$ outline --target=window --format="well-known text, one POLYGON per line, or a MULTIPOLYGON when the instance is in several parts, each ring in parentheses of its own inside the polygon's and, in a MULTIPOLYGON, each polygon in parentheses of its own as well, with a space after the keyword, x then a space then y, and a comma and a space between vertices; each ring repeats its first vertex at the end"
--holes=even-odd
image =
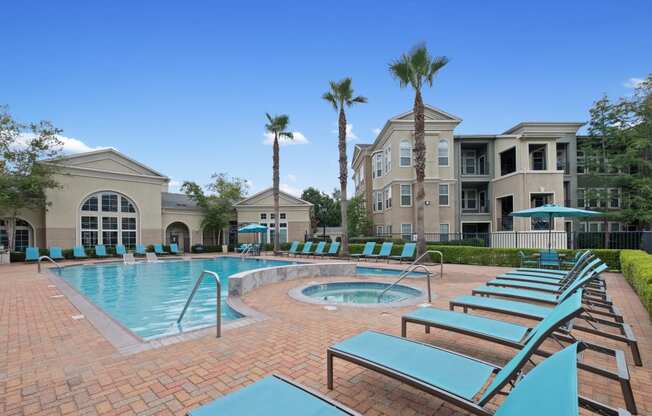
POLYGON ((462 174, 467 175, 476 175, 476 154, 475 150, 466 150, 462 152, 462 174))
POLYGON ((477 204, 477 193, 476 189, 462 189, 462 209, 467 210, 476 210, 478 205, 477 204))
MULTIPOLYGON (((549 193, 537 193, 535 194, 531 194, 530 198, 531 200, 531 208, 533 208, 553 203, 553 194, 549 193)), ((549 218, 543 217, 533 217, 531 220, 531 228, 534 230, 547 230, 554 229, 554 220, 550 222, 549 218)))
POLYGON ((581 188, 577 188, 577 204, 579 208, 583 208, 586 207, 585 196, 585 190, 581 188))
POLYGON ((133 205, 127 198, 123 197, 121 197, 121 212, 126 213, 135 213, 135 209, 133 205))
POLYGON ((260 215, 260 219, 262 220, 266 220, 267 218, 267 214, 265 213, 261 213, 260 215))
POLYGON ((401 184, 400 187, 400 205, 403 207, 408 207, 412 205, 412 185, 410 184, 401 184))
POLYGON ((373 169, 374 178, 381 177, 382 175, 383 166, 382 153, 376 153, 373 158, 374 158, 374 171, 373 169))
POLYGON ((439 166, 448 166, 449 162, 449 158, 448 156, 449 152, 449 148, 448 141, 444 139, 439 140, 438 149, 438 162, 439 166))
POLYGON ((383 199, 382 201, 383 196, 383 192, 381 191, 374 191, 374 195, 375 201, 374 205, 375 211, 379 212, 383 210, 383 199))
POLYGON ((582 174, 586 173, 585 160, 585 155, 583 150, 577 150, 577 167, 576 169, 578 174, 582 174))
POLYGON ((20 252, 24 252, 29 245, 29 229, 18 228, 15 230, 15 234, 14 249, 20 252))
POLYGON ((556 155, 557 157, 556 162, 556 166, 557 170, 563 171, 567 174, 569 173, 568 166, 567 147, 568 147, 566 143, 556 143, 556 155))
POLYGON ((384 151, 385 170, 385 174, 391 171, 391 147, 388 146, 384 151))
POLYGON ((102 211, 105 212, 117 212, 118 210, 118 195, 116 194, 102 194, 101 199, 102 197, 102 211))
POLYGON ((91 197, 86 200, 82 206, 82 211, 98 211, 98 198, 96 197, 91 197))
POLYGON ((609 208, 620 208, 621 204, 620 189, 616 188, 613 188, 609 190, 609 208))
POLYGON ((440 224, 440 241, 449 241, 449 224, 440 224))
POLYGON ((543 144, 531 144, 528 146, 530 158, 530 170, 547 170, 546 155, 546 149, 547 145, 543 144))
POLYGON ((407 167, 411 166, 412 162, 412 146, 408 140, 402 140, 400 143, 400 167, 407 167))
POLYGON ((275 218, 275 213, 270 213, 270 220, 274 220, 275 218))
POLYGON ((280 213, 280 219, 282 220, 286 219, 286 213, 280 213))
POLYGON ((439 205, 442 206, 448 206, 449 204, 449 185, 447 184, 440 184, 439 187, 439 205))
POLYGON ((403 240, 410 241, 412 240, 412 224, 401 224, 401 237, 403 240))
POLYGON ((384 226, 382 225, 377 225, 376 228, 376 234, 377 236, 381 236, 384 235, 384 226))
POLYGON ((384 195, 385 209, 388 209, 392 207, 392 199, 391 186, 390 186, 384 190, 384 195))
POLYGON ((610 222, 609 225, 609 231, 612 232, 620 232, 621 230, 621 224, 617 222, 610 222))
POLYGON ((82 246, 87 247, 92 247, 97 244, 103 244, 109 246, 114 246, 122 243, 127 249, 134 249, 137 241, 136 212, 135 204, 128 198, 116 193, 104 192, 92 195, 86 199, 82 205, 79 227, 79 235, 82 246))
POLYGON ((507 175, 516 171, 516 149, 517 148, 513 147, 500 153, 500 172, 501 176, 507 175))

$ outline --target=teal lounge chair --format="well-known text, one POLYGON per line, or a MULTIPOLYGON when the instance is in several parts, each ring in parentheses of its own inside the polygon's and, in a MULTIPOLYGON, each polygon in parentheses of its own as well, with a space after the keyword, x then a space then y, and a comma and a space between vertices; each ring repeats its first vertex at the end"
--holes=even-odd
MULTIPOLYGON (((555 322, 551 319, 546 327, 539 328, 524 342, 522 347, 503 368, 484 361, 445 349, 395 336, 372 331, 367 331, 347 339, 327 349, 327 387, 332 390, 334 381, 333 366, 335 358, 355 364, 413 386, 463 409, 473 409, 473 414, 492 414, 484 407, 509 384, 517 384, 512 392, 516 392, 519 387, 519 380, 523 367, 553 330, 555 322)), ((521 406, 527 406, 528 412, 523 413, 521 407, 509 407, 519 415, 577 415, 578 396, 576 390, 567 391, 566 378, 572 378, 572 374, 566 374, 554 379, 545 378, 554 391, 524 389, 533 401, 521 406), (556 402, 569 395, 573 397, 567 402, 574 405, 562 413, 558 413, 557 404, 544 402, 556 402), (534 403, 546 407, 532 407, 534 403), (553 393, 545 400, 541 397, 553 393)), ((499 415, 511 414, 499 409, 499 415)))
POLYGON ((285 378, 277 375, 272 375, 250 385, 211 402, 199 408, 188 413, 189 416, 243 416, 266 415, 302 416, 321 416, 360 415, 360 414, 312 390, 292 382, 285 378))
POLYGON ((310 241, 306 242, 305 242, 302 249, 300 253, 296 254, 299 255, 306 255, 306 256, 311 254, 311 250, 313 243, 310 241))
MULTIPOLYGON (((533 327, 517 324, 510 322, 430 307, 426 308, 419 308, 407 314, 402 317, 402 336, 407 337, 407 323, 425 326, 427 334, 432 327, 458 333, 518 349, 522 349, 527 341, 539 331, 562 332, 555 334, 556 340, 574 343, 576 339, 562 333, 572 327, 571 320, 584 312, 582 304, 582 290, 580 289, 553 308, 546 317, 533 327)), ((584 364, 583 369, 618 381, 626 398, 631 398, 630 406, 634 403, 628 368, 626 362, 618 357, 623 353, 601 346, 585 343, 592 351, 599 352, 611 357, 617 357, 616 361, 618 373, 611 372, 607 375, 604 370, 584 364)), ((629 410, 635 412, 636 408, 634 404, 629 410)))
POLYGON ((180 254, 178 246, 179 245, 175 243, 171 243, 170 246, 170 253, 174 255, 178 255, 180 254))
POLYGON ((575 266, 577 262, 581 259, 584 254, 588 252, 589 251, 583 251, 579 250, 576 254, 573 259, 569 260, 562 260, 561 262, 561 266, 562 268, 571 269, 575 266))
POLYGON ((27 247, 25 251, 25 260, 26 262, 31 261, 38 261, 39 257, 39 248, 37 247, 27 247))
POLYGON ((136 245, 135 254, 142 255, 146 255, 146 248, 144 244, 138 244, 136 245))
POLYGON ((580 270, 588 262, 594 257, 591 252, 587 251, 580 256, 578 260, 570 270, 558 270, 538 268, 519 268, 515 270, 504 273, 499 277, 516 276, 528 276, 545 277, 553 279, 562 279, 580 270))
POLYGON ((560 269, 560 259, 559 254, 555 251, 541 251, 539 259, 539 268, 547 268, 560 269))
POLYGON ((166 255, 170 254, 170 253, 164 250, 162 244, 155 244, 154 246, 154 250, 155 254, 160 255, 166 255))
MULTIPOLYGON (((517 382, 497 408, 495 413, 479 404, 471 398, 456 396, 442 389, 440 394, 442 398, 462 408, 471 410, 475 414, 485 416, 550 416, 578 416, 580 405, 592 411, 599 411, 606 416, 630 416, 627 411, 610 407, 586 397, 579 397, 578 376, 578 353, 586 347, 580 343, 574 343, 541 362, 517 382)), ((257 382, 205 405, 189 413, 188 416, 238 416, 272 414, 288 416, 317 416, 358 415, 354 411, 330 399, 279 376, 269 376, 257 382)))
POLYGON ((359 259, 367 257, 373 254, 376 244, 375 242, 367 242, 365 245, 361 254, 352 254, 351 257, 354 258, 359 259))
POLYGON ((414 258, 416 250, 416 243, 405 243, 403 247, 403 249, 400 255, 396 256, 390 256, 389 258, 393 260, 398 260, 400 263, 404 260, 411 260, 414 258))
POLYGON ((79 245, 80 246, 75 246, 73 249, 73 254, 74 258, 79 259, 86 258, 88 257, 83 246, 79 245))
POLYGON ((54 260, 62 260, 65 258, 64 257, 62 253, 62 249, 59 247, 54 246, 49 248, 49 257, 53 259, 54 260))
POLYGON ((520 266, 523 267, 537 267, 538 265, 538 261, 534 258, 530 256, 528 256, 522 251, 517 252, 520 262, 520 266))
POLYGON ((393 243, 391 242, 383 242, 381 246, 380 250, 378 254, 373 254, 373 253, 368 256, 369 257, 367 258, 380 260, 381 259, 388 259, 391 254, 392 249, 393 247, 393 243))
POLYGON ((341 243, 339 242, 334 242, 333 244, 332 242, 327 253, 325 254, 330 257, 334 257, 338 255, 341 243))
POLYGON ((117 256, 122 256, 127 253, 124 245, 120 244, 119 244, 115 246, 115 251, 117 256))
POLYGON ((336 256, 338 252, 340 244, 339 242, 334 242, 330 244, 329 249, 327 252, 322 252, 321 254, 317 254, 317 256, 324 257, 329 256, 336 256))
POLYGON ((95 253, 96 257, 107 257, 108 255, 106 251, 106 249, 104 245, 96 245, 95 248, 95 253))
POLYGON ((299 245, 299 241, 295 240, 291 243, 291 244, 288 251, 281 251, 280 254, 282 255, 286 255, 288 256, 297 254, 297 250, 299 245))
POLYGON ((317 244, 315 251, 308 254, 311 255, 320 256, 324 254, 324 251, 326 243, 327 242, 321 241, 317 244))

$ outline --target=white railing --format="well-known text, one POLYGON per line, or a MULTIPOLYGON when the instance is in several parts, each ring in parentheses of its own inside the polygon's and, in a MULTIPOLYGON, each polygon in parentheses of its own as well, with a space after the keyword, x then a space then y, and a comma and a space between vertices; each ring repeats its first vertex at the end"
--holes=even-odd
POLYGON ((213 277, 216 283, 216 297, 217 301, 216 308, 216 336, 217 338, 221 337, 221 284, 220 279, 217 273, 211 271, 203 270, 196 282, 188 299, 176 323, 179 324, 183 318, 189 306, 204 278, 207 276, 213 277))
POLYGON ((47 256, 43 255, 45 256, 40 256, 37 263, 38 273, 41 273, 42 268, 41 265, 42 260, 47 260, 55 265, 59 271, 61 270, 61 266, 54 260, 51 257, 47 256))

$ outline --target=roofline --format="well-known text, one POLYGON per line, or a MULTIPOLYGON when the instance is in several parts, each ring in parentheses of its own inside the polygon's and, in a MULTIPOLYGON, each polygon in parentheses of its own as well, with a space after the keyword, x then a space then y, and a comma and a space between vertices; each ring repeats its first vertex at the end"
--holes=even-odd
POLYGON ((169 177, 146 165, 132 158, 112 147, 98 149, 85 152, 77 153, 68 155, 64 155, 51 158, 43 159, 39 162, 51 163, 55 163, 59 161, 73 159, 80 156, 92 155, 104 153, 112 153, 117 155, 139 166, 144 169, 149 171, 163 178, 169 179, 169 177))
MULTIPOLYGON (((273 191, 273 187, 269 187, 267 188, 262 190, 258 192, 235 203, 234 206, 240 206, 246 202, 267 192, 272 191, 273 191)), ((313 206, 313 204, 300 198, 283 191, 279 189, 279 193, 302 202, 308 206, 313 206)))
POLYGON ((535 121, 523 121, 525 122, 520 122, 514 126, 502 133, 504 135, 510 134, 519 129, 528 125, 537 126, 566 126, 580 128, 586 124, 586 122, 568 121, 570 122, 557 122, 535 121))

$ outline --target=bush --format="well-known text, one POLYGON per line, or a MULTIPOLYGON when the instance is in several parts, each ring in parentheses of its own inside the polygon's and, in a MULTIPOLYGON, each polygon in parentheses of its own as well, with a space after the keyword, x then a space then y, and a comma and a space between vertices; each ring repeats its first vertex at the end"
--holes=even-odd
POLYGON ((630 284, 639 296, 643 304, 652 318, 652 256, 640 250, 622 250, 620 254, 620 259, 622 267, 622 271, 625 278, 630 284))
POLYGON ((455 240, 430 242, 426 242, 428 246, 434 245, 438 246, 442 245, 447 246, 455 246, 459 245, 466 246, 470 246, 483 247, 487 245, 487 243, 484 239, 480 238, 467 238, 469 239, 455 240))
MULTIPOLYGON (((196 244, 191 246, 191 252, 194 253, 209 253, 220 252, 223 250, 222 249, 221 245, 210 245, 196 244)), ((168 251, 169 252, 170 251, 169 246, 164 246, 164 250, 168 251)))

